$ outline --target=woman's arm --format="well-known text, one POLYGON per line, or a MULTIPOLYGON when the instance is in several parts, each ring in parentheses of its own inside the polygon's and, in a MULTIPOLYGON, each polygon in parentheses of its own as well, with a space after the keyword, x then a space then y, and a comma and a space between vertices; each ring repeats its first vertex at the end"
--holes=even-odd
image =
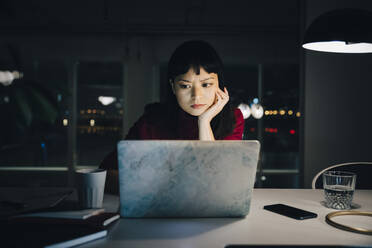
POLYGON ((199 120, 198 124, 199 130, 199 140, 208 140, 213 141, 215 140, 213 132, 211 127, 210 122, 200 122, 199 120))

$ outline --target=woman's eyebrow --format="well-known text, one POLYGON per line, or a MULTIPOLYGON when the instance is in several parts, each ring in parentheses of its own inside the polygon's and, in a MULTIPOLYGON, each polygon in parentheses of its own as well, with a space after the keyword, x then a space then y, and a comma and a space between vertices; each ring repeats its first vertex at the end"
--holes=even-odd
MULTIPOLYGON (((212 77, 208 77, 210 78, 206 78, 199 81, 202 82, 206 81, 210 79, 215 79, 212 77)), ((184 79, 183 80, 182 78, 178 80, 178 82, 181 81, 190 83, 191 81, 184 79)))
POLYGON ((206 81, 210 79, 213 79, 213 77, 210 77, 205 79, 199 80, 202 82, 206 81))
POLYGON ((180 79, 177 81, 189 82, 191 82, 185 79, 180 79))

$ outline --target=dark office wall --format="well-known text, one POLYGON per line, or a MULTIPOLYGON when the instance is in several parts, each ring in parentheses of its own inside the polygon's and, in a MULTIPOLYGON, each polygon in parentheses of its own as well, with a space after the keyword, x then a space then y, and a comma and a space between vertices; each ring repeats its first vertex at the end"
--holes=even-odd
MULTIPOLYGON (((337 163, 356 161, 372 161, 371 141, 372 137, 371 99, 372 85, 372 54, 336 54, 305 51, 305 71, 304 90, 305 94, 304 137, 304 171, 305 187, 310 187, 313 176, 322 169, 337 163)), ((372 1, 333 1, 312 0, 307 2, 306 24, 309 25, 314 18, 323 13, 333 9, 350 7, 372 10, 372 1)))

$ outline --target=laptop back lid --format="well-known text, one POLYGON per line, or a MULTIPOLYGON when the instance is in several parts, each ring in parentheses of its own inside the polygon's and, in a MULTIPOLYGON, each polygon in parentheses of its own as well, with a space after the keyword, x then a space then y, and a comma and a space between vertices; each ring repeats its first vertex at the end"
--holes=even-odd
POLYGON ((254 185, 260 147, 259 141, 169 141, 149 140, 135 141, 126 140, 118 142, 119 179, 120 203, 120 213, 122 217, 241 217, 247 215, 249 211, 252 192, 254 185))

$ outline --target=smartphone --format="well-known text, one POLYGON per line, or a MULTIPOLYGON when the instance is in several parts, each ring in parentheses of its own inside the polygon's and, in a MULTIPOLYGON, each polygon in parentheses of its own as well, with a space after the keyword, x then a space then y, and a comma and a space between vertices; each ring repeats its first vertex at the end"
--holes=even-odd
POLYGON ((272 205, 267 205, 263 208, 269 211, 292 218, 299 220, 302 220, 312 218, 316 218, 318 214, 304 210, 290 206, 283 204, 274 204, 272 205))

